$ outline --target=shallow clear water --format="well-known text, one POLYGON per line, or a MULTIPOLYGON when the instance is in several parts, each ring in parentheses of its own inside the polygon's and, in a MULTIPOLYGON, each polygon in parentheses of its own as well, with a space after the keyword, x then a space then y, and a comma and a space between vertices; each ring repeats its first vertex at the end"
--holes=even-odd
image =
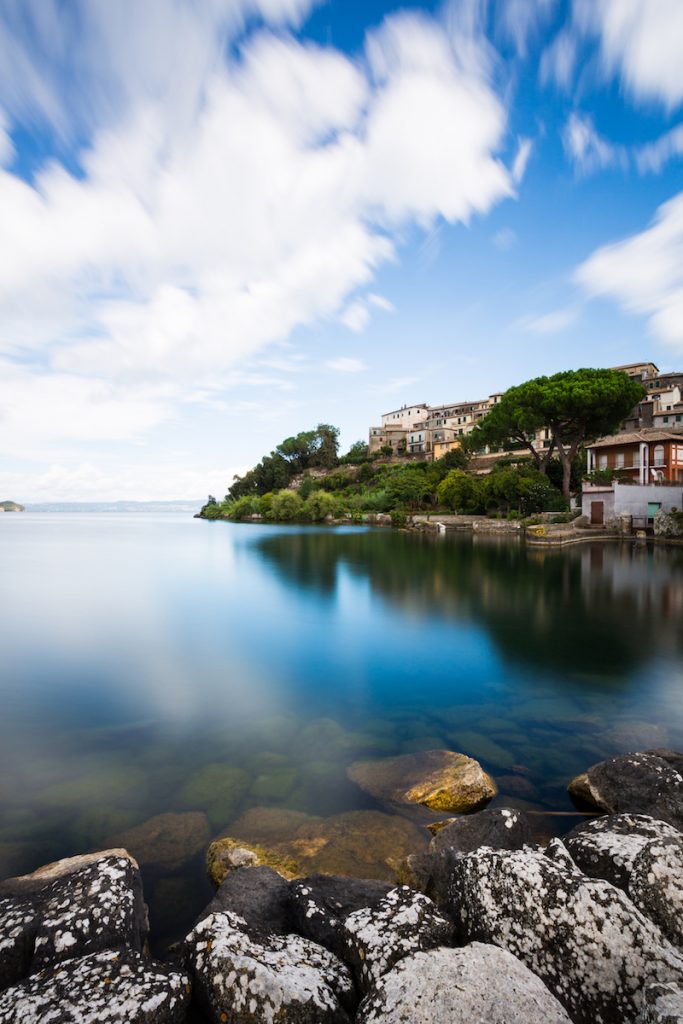
MULTIPOLYGON (((572 776, 603 757, 646 746, 683 746, 683 550, 598 544, 555 553, 529 551, 506 540, 422 536, 381 530, 267 527, 204 522, 180 515, 26 514, 0 515, 0 568, 4 598, 0 626, 0 875, 27 871, 50 859, 104 846, 161 812, 198 812, 169 837, 160 861, 142 858, 154 933, 161 943, 190 921, 211 894, 202 869, 203 840, 191 831, 224 832, 251 807, 279 808, 325 817, 378 806, 346 779, 345 767, 354 760, 438 747, 460 750, 478 758, 499 782, 499 801, 551 812, 573 812, 565 787, 572 776)), ((544 825, 563 832, 574 820, 552 814, 544 825)))

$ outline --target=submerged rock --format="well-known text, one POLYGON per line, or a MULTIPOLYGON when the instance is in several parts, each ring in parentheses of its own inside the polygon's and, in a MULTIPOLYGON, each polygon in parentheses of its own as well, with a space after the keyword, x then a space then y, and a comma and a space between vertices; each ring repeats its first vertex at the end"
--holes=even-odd
POLYGON ((403 886, 392 890, 375 906, 362 908, 347 916, 343 923, 345 954, 344 959, 352 965, 360 991, 366 992, 389 970, 400 960, 412 953, 448 944, 453 936, 453 925, 441 916, 434 904, 424 895, 403 886))
POLYGON ((115 952, 108 950, 61 962, 59 967, 42 970, 25 981, 0 993, 0 1024, 76 1024, 182 1024, 191 995, 188 976, 151 961, 134 952, 115 952))
POLYGON ((610 814, 625 813, 644 814, 669 823, 679 830, 683 830, 683 772, 675 766, 680 764, 681 755, 674 751, 658 750, 624 755, 596 764, 570 782, 568 788, 570 795, 610 814))
POLYGON ((273 1024, 276 1020, 291 1024, 348 1024, 348 1016, 342 1005, 353 1006, 355 999, 352 979, 346 967, 327 950, 297 935, 250 935, 245 921, 235 914, 225 912, 212 915, 201 922, 186 939, 185 947, 196 991, 212 1021, 236 1024, 273 1024))
POLYGON ((640 910, 660 927, 666 936, 676 945, 683 946, 683 836, 671 825, 644 815, 621 814, 603 817, 577 827, 565 839, 566 845, 578 867, 587 875, 606 879, 625 891, 640 910))
POLYGON ((290 884, 290 910, 295 931, 321 945, 342 958, 346 950, 345 942, 344 921, 349 915, 358 910, 376 907, 390 890, 389 884, 376 880, 346 878, 319 874, 296 880, 290 884))
POLYGON ((482 769, 479 763, 463 754, 445 750, 430 750, 376 761, 355 762, 347 770, 349 777, 362 789, 378 799, 398 803, 417 803, 434 810, 464 813, 475 810, 487 803, 497 792, 493 779, 482 769))
POLYGON ((262 862, 279 870, 278 861, 284 864, 286 870, 280 873, 300 876, 319 873, 379 879, 394 882, 406 857, 426 847, 426 840, 421 830, 405 818, 376 811, 352 811, 326 818, 317 818, 297 812, 286 812, 275 809, 256 808, 242 816, 233 826, 233 836, 240 838, 237 845, 261 849, 267 858, 262 862))
POLYGON ((461 949, 440 948, 408 956, 381 978, 361 1004, 356 1018, 357 1024, 472 1024, 479 1021, 488 1024, 570 1024, 570 1019, 565 1010, 538 977, 507 951, 492 945, 473 943, 461 949))
POLYGON ((45 966, 103 949, 142 949, 148 929, 138 865, 125 850, 111 850, 100 853, 65 859, 46 866, 29 875, 6 880, 0 886, 0 985, 8 985, 45 966))
POLYGON ((643 992, 648 984, 683 980, 683 957, 667 941, 656 926, 639 911, 623 892, 603 880, 591 879, 529 848, 519 852, 494 851, 484 848, 466 855, 452 854, 449 908, 462 939, 496 943, 516 956, 538 975, 565 1007, 576 1024, 636 1024, 644 1005, 643 992))
POLYGON ((144 822, 113 837, 106 845, 125 847, 141 864, 152 864, 165 870, 175 871, 205 849, 210 833, 207 816, 202 812, 188 812, 186 813, 165 813, 157 815, 144 822))

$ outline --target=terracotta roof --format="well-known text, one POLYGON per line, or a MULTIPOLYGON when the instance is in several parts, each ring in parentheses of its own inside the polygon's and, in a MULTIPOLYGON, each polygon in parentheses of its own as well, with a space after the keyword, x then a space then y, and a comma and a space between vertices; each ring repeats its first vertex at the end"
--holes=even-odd
POLYGON ((682 435, 680 431, 676 432, 668 430, 660 429, 645 429, 635 432, 628 432, 616 435, 605 437, 586 445, 587 448, 610 447, 621 445, 645 442, 652 442, 670 440, 680 441, 682 435))

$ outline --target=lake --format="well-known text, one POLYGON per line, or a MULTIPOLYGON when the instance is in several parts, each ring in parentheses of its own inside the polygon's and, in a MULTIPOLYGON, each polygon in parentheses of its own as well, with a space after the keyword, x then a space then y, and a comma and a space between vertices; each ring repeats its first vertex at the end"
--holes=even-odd
MULTIPOLYGON (((683 749, 683 549, 597 543, 558 552, 532 551, 506 539, 422 535, 376 529, 263 526, 202 522, 180 514, 21 514, 0 515, 0 566, 4 596, 0 630, 0 876, 28 871, 47 861, 137 837, 156 948, 177 937, 211 896, 202 861, 208 838, 250 821, 258 839, 305 823, 309 845, 334 853, 334 836, 348 836, 349 824, 385 812, 346 778, 345 768, 353 761, 445 746, 477 757, 498 781, 500 802, 538 811, 544 828, 562 833, 579 820, 565 790, 571 777, 606 756, 665 744, 683 749), (149 819, 172 812, 154 832, 149 819)), ((347 843, 345 857, 363 857, 347 843)))

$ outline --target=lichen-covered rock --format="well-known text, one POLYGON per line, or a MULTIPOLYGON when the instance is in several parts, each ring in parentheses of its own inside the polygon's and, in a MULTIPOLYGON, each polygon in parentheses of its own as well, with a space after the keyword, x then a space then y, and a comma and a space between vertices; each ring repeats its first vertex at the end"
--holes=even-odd
POLYGON ((463 754, 445 750, 430 750, 374 761, 355 762, 347 770, 348 777, 362 789, 378 799, 396 803, 417 803, 437 811, 467 813, 484 806, 498 792, 494 782, 477 761, 463 754))
POLYGON ((624 813, 643 814, 668 822, 679 830, 683 830, 683 773, 677 769, 674 758, 679 755, 672 751, 669 757, 662 756, 663 752, 644 752, 624 755, 596 764, 570 782, 568 788, 571 795, 610 814, 624 813))
POLYGON ((683 1024, 683 986, 673 983, 648 985, 644 993, 644 1007, 638 1024, 683 1024))
POLYGON ((453 925, 441 915, 432 901, 422 894, 403 886, 391 890, 375 907, 362 908, 347 916, 343 924, 345 953, 344 959, 351 964, 360 989, 365 992, 401 959, 413 953, 449 943, 453 935, 453 925))
POLYGON ((24 981, 0 993, 0 1024, 125 1024, 182 1024, 190 997, 189 977, 151 961, 134 952, 101 951, 78 959, 65 960, 56 967, 45 968, 24 981))
POLYGON ((522 811, 503 807, 486 809, 474 814, 456 818, 437 831, 430 843, 429 850, 431 854, 450 847, 464 854, 485 846, 496 849, 517 850, 532 842, 533 835, 529 817, 522 811))
POLYGON ((507 951, 491 945, 473 943, 461 949, 440 948, 418 953, 400 961, 397 966, 383 976, 361 1004, 356 1018, 357 1024, 474 1024, 479 1021, 488 1024, 570 1024, 570 1019, 565 1010, 540 979, 507 951))
POLYGON ((577 870, 569 870, 538 851, 494 851, 484 848, 466 855, 452 854, 449 907, 461 939, 491 942, 509 950, 537 974, 563 1004, 576 1024, 635 1024, 643 1005, 643 990, 647 984, 683 980, 683 957, 663 936, 659 929, 635 907, 625 894, 604 880, 590 879, 577 870))
POLYGON ((280 934, 284 934, 293 930, 290 926, 290 884, 279 874, 268 866, 259 867, 243 867, 229 873, 216 893, 212 901, 199 917, 198 922, 214 913, 225 911, 231 911, 245 920, 249 929, 280 934))
POLYGON ((0 885, 0 904, 2 915, 0 919, 0 984, 8 985, 44 966, 102 949, 142 949, 148 930, 140 876, 136 862, 123 850, 112 850, 101 853, 65 859, 46 866, 29 875, 7 880, 0 885))
POLYGON ((181 867, 204 849, 209 839, 210 831, 207 816, 202 812, 193 811, 182 813, 162 813, 111 838, 106 845, 123 847, 131 853, 141 865, 150 864, 165 870, 174 871, 181 867))
POLYGON ((375 907, 387 894, 391 888, 389 884, 376 880, 355 879, 324 875, 314 875, 290 883, 290 910, 295 930, 300 934, 323 946, 342 959, 346 951, 343 923, 350 914, 363 908, 375 907))
POLYGON ((235 914, 225 912, 212 915, 199 923, 186 939, 185 948, 196 992, 212 1020, 218 1024, 227 1020, 234 1024, 348 1024, 348 1016, 342 1005, 352 1006, 355 1000, 353 981, 346 967, 327 950, 297 935, 279 936, 250 935, 246 922, 235 914))
POLYGON ((297 863, 292 858, 259 845, 230 837, 216 839, 210 845, 207 852, 207 871, 212 882, 217 886, 221 885, 229 873, 243 867, 268 866, 286 879, 293 878, 300 872, 297 863))
POLYGON ((683 946, 683 836, 671 825, 644 815, 621 814, 599 818, 575 828, 565 839, 566 845, 578 867, 588 876, 606 879, 625 891, 640 910, 660 927, 666 936, 676 945, 683 946))

